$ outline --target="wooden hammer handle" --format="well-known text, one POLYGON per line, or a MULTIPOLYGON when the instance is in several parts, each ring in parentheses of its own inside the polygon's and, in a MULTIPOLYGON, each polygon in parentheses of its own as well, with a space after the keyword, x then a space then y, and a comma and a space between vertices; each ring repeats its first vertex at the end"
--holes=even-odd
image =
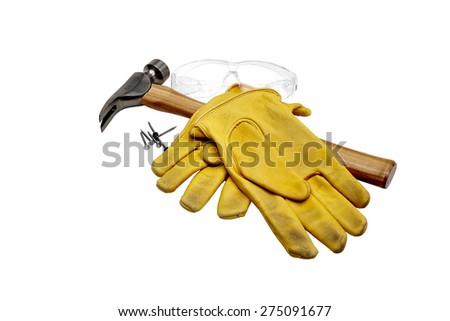
POLYGON ((379 157, 334 144, 334 143, 323 140, 329 149, 333 151, 338 160, 345 166, 354 177, 361 181, 384 188, 387 188, 390 184, 394 176, 397 166, 396 162, 393 160, 379 157))
POLYGON ((190 118, 198 109, 204 105, 204 103, 191 98, 174 90, 167 86, 157 85, 153 84, 149 91, 141 98, 141 103, 144 105, 157 110, 174 114, 190 118))
MULTIPOLYGON (((397 166, 395 161, 371 155, 344 147, 338 146, 330 142, 324 141, 331 150, 336 150, 335 154, 341 162, 352 174, 357 179, 379 187, 386 188, 388 187, 394 175, 397 166)), ((157 110, 174 114, 190 118, 204 103, 198 101, 180 93, 168 87, 154 84, 151 88, 141 99, 142 104, 157 110)))

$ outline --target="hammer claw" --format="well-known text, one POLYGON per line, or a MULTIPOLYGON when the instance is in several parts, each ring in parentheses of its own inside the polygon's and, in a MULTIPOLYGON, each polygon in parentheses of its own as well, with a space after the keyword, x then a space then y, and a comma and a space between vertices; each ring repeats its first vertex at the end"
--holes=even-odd
POLYGON ((103 132, 105 128, 106 128, 113 118, 118 112, 117 105, 115 104, 111 105, 108 105, 107 108, 102 109, 102 111, 100 114, 99 118, 101 130, 103 132))
POLYGON ((161 61, 157 59, 153 59, 150 63, 146 65, 143 72, 136 72, 109 98, 101 110, 99 116, 99 120, 102 133, 117 113, 126 108, 143 105, 141 103, 141 98, 150 90, 152 83, 163 83, 170 75, 168 67, 161 61))

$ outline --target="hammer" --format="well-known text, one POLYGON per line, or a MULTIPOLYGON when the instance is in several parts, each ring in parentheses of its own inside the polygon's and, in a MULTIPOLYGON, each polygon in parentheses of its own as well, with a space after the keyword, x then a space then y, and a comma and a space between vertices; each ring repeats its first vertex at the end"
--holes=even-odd
MULTIPOLYGON (((136 72, 109 98, 103 107, 99 115, 99 119, 102 133, 117 113, 126 108, 144 105, 157 110, 174 114, 190 118, 204 103, 193 99, 182 94, 168 87, 161 85, 170 77, 170 72, 168 66, 162 61, 158 59, 154 59, 144 67, 143 72, 136 72)), ((387 188, 392 180, 396 170, 397 165, 395 161, 371 155, 348 148, 340 146, 324 140, 328 148, 334 152, 336 156, 349 171, 357 179, 382 188, 387 188)))

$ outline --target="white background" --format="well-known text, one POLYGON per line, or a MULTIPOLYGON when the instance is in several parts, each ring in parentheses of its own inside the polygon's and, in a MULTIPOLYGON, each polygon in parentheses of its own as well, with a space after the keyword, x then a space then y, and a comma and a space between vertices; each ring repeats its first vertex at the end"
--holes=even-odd
POLYGON ((308 1, 232 1, 25 1, 3 2, 0 6, 1 57, 0 68, 2 114, 0 118, 1 149, 0 170, 1 193, 0 212, 0 320, 119 320, 117 308, 183 307, 188 308, 221 306, 257 310, 263 305, 332 305, 329 320, 404 320, 409 319, 448 320, 449 219, 448 120, 450 74, 449 11, 445 1, 308 1), (132 140, 139 140, 138 132, 150 120, 159 129, 185 125, 186 119, 143 107, 120 112, 102 135, 97 116, 106 99, 132 74, 154 58, 160 58, 173 68, 195 59, 213 58, 234 61, 252 59, 275 62, 299 74, 299 90, 293 98, 312 108, 314 114, 304 122, 320 137, 331 131, 335 141, 347 140, 346 146, 398 161, 398 170, 389 190, 366 185, 373 199, 364 212, 370 224, 363 237, 349 238, 345 252, 335 255, 316 242, 320 252, 315 260, 292 259, 283 249, 253 206, 245 218, 226 222, 215 216, 217 197, 198 214, 187 213, 177 204, 183 190, 167 195, 157 190, 149 166, 139 167, 135 150, 130 167, 102 168, 102 161, 111 161, 101 151, 107 141, 123 142, 123 132, 130 132, 132 140))

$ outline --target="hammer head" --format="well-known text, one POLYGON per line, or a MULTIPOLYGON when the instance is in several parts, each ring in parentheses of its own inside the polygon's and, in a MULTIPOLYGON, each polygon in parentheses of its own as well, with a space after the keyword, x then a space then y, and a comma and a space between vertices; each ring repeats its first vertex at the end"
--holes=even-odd
POLYGON ((143 72, 136 72, 109 98, 103 107, 99 115, 100 124, 102 133, 117 113, 126 108, 140 106, 141 99, 150 89, 153 83, 161 85, 169 78, 170 72, 168 67, 165 63, 158 59, 153 59, 150 63, 145 66, 143 72))

